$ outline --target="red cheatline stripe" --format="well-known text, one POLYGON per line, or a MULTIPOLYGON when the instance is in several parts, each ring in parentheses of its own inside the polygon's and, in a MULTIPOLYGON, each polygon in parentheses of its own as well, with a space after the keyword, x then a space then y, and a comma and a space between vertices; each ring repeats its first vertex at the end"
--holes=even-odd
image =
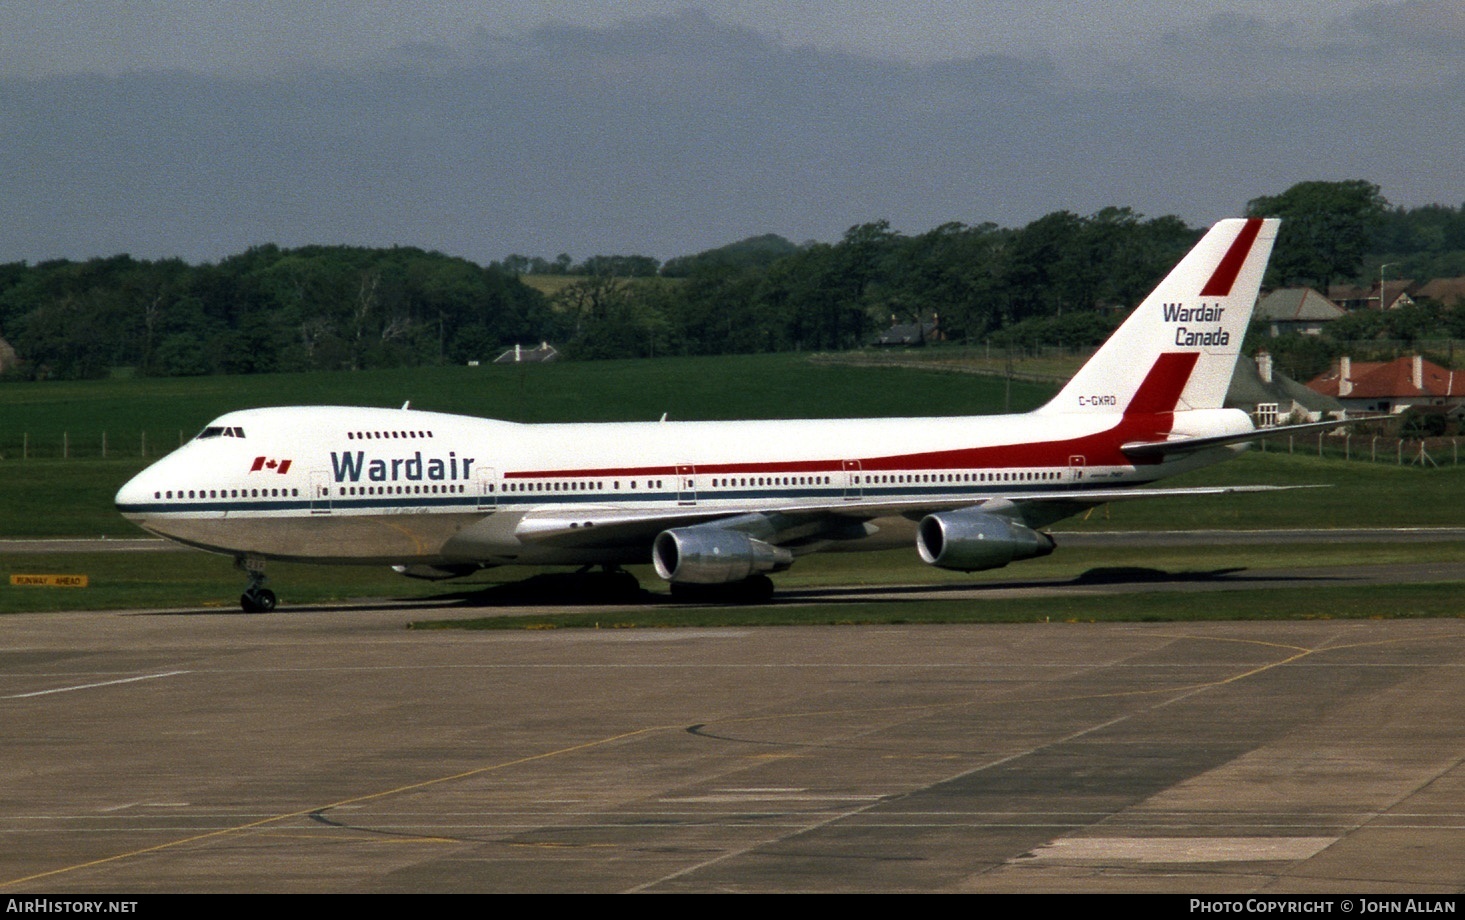
MULTIPOLYGON (((1174 421, 1171 412, 1188 377, 1194 354, 1174 354, 1174 361, 1158 363, 1147 379, 1157 381, 1150 387, 1155 396, 1146 400, 1149 404, 1165 404, 1165 409, 1142 415, 1130 411, 1117 426, 1105 432, 1068 439, 862 458, 857 469, 839 460, 781 461, 746 463, 696 464, 695 474, 722 476, 793 475, 800 473, 914 473, 1030 467, 1066 467, 1074 456, 1084 457, 1087 465, 1125 465, 1134 463, 1121 453, 1119 445, 1134 441, 1163 440, 1174 421)), ((615 468, 518 471, 504 473, 509 480, 542 478, 676 476, 670 467, 615 468)))
POLYGON ((1263 221, 1259 218, 1247 219, 1246 224, 1236 238, 1211 277, 1199 294, 1203 297, 1227 297, 1260 231, 1263 221))

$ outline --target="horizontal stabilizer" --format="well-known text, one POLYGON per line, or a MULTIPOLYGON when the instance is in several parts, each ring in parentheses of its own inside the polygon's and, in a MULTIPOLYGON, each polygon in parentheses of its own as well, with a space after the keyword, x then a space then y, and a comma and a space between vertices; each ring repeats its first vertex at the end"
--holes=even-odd
POLYGON ((1163 441, 1125 443, 1120 449, 1130 459, 1139 460, 1186 454, 1213 448, 1303 433, 1321 432, 1357 423, 1359 419, 1333 420, 1314 423, 1257 429, 1249 432, 1203 437, 1179 438, 1163 441))
POLYGON ((1247 485, 1179 488, 1131 489, 1100 489, 1066 493, 1015 495, 1007 498, 1014 503, 1052 501, 1077 501, 1086 504, 1096 504, 1133 499, 1238 494, 1284 491, 1298 489, 1327 487, 1323 484, 1313 485, 1247 485))

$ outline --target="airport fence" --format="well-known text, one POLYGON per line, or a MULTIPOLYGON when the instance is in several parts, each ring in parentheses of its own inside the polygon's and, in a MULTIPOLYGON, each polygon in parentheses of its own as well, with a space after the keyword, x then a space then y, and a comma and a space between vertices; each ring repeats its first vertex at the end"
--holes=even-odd
POLYGON ((93 431, 63 431, 59 433, 0 432, 0 461, 7 462, 17 461, 66 459, 77 460, 111 459, 156 459, 180 446, 191 436, 183 431, 93 431))
POLYGON ((1264 452, 1284 452, 1290 455, 1304 455, 1344 460, 1428 467, 1460 465, 1462 438, 1446 437, 1419 439, 1404 439, 1380 435, 1356 434, 1313 434, 1280 436, 1261 440, 1256 448, 1264 452))

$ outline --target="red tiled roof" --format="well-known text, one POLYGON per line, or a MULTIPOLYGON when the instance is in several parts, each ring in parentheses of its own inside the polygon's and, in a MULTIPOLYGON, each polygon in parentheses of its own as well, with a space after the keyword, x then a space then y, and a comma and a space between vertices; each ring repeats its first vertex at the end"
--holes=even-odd
MULTIPOLYGON (((1395 398, 1405 396, 1458 397, 1465 396, 1465 372, 1448 370, 1428 360, 1422 360, 1422 388, 1413 385, 1413 357, 1405 356, 1390 362, 1352 362, 1349 376, 1354 386, 1344 399, 1395 398)), ((1339 397, 1340 371, 1337 367, 1309 382, 1307 386, 1316 392, 1335 397, 1339 397)))

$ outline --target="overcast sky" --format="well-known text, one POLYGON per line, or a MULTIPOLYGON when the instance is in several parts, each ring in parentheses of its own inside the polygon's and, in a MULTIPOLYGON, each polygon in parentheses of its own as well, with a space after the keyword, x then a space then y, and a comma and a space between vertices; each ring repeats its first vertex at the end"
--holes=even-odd
POLYGON ((911 234, 951 221, 1017 226, 1057 209, 1086 214, 1112 204, 1203 225, 1303 179, 1369 179, 1396 205, 1465 204, 1465 0, 1000 0, 844 0, 648 0, 603 4, 531 0, 442 4, 388 0, 154 0, 0 0, 0 262, 117 254, 213 261, 261 242, 422 246, 484 262, 510 255, 642 253, 664 259, 763 233, 834 241, 851 225, 884 218, 911 234))

